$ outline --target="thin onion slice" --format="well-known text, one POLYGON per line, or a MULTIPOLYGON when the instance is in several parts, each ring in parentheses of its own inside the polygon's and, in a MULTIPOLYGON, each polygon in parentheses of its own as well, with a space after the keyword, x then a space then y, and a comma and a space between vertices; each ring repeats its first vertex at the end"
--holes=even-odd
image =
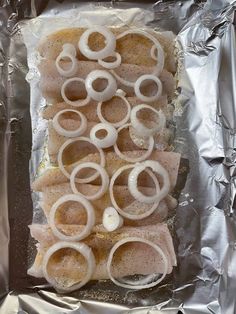
MULTIPOLYGON (((116 179, 120 176, 123 171, 136 167, 132 164, 130 165, 126 165, 120 168, 115 172, 111 178, 110 182, 109 191, 111 202, 113 206, 119 213, 119 214, 128 219, 133 220, 140 220, 145 218, 151 215, 157 208, 159 204, 159 202, 158 201, 154 201, 152 206, 149 210, 142 214, 131 214, 125 211, 119 207, 115 199, 113 190, 116 179)), ((160 189, 158 181, 156 177, 153 172, 148 169, 145 171, 149 174, 153 181, 155 185, 156 191, 156 193, 159 193, 160 189)))
MULTIPOLYGON (((126 35, 133 34, 137 34, 146 37, 153 42, 158 52, 158 57, 156 58, 157 62, 156 66, 155 66, 152 74, 156 76, 159 76, 161 73, 164 67, 165 57, 163 49, 158 40, 153 36, 149 33, 143 30, 136 30, 138 29, 132 30, 133 29, 129 30, 128 30, 117 36, 116 39, 119 39, 126 36, 126 35)), ((123 78, 116 73, 115 70, 110 70, 111 72, 119 82, 121 82, 123 85, 131 87, 134 87, 135 83, 136 82, 129 81, 123 78)))
POLYGON ((116 129, 112 125, 105 123, 98 123, 91 129, 90 133, 90 137, 93 142, 97 144, 98 147, 103 148, 107 148, 113 146, 117 140, 118 134, 116 129), (101 130, 105 130, 107 133, 105 137, 101 139, 97 137, 96 133, 101 130))
MULTIPOLYGON (((109 184, 109 177, 105 169, 101 166, 100 165, 93 162, 87 162, 80 164, 76 167, 73 170, 70 177, 70 183, 73 193, 81 195, 87 199, 90 200, 95 200, 100 198, 104 195, 108 188, 109 184), (76 186, 75 181, 77 173, 84 168, 90 168, 94 169, 100 174, 102 182, 100 189, 94 194, 92 195, 85 195, 79 192, 76 186)), ((77 182, 81 181, 79 180, 81 179, 77 179, 77 182)))
POLYGON ((156 244, 146 239, 139 237, 129 237, 122 239, 115 244, 112 248, 109 254, 107 262, 107 271, 110 278, 115 284, 121 287, 131 289, 135 289, 137 290, 150 288, 155 286, 163 280, 167 273, 168 269, 168 260, 165 254, 159 245, 156 244), (121 246, 127 243, 131 243, 132 242, 140 242, 148 245, 151 247, 162 257, 164 265, 164 270, 162 276, 153 282, 149 283, 143 284, 142 283, 153 277, 149 275, 147 279, 136 282, 139 284, 135 285, 135 284, 131 285, 129 280, 128 283, 121 282, 116 279, 113 277, 111 269, 113 257, 117 249, 121 246))
POLYGON ((117 210, 113 207, 108 207, 104 210, 103 215, 103 224, 104 228, 108 231, 111 232, 118 229, 119 228, 123 225, 123 218, 118 214, 117 210))
MULTIPOLYGON (((67 172, 63 163, 63 153, 66 148, 70 145, 78 141, 85 141, 95 146, 98 151, 100 155, 100 164, 103 168, 105 165, 105 156, 103 150, 96 145, 93 141, 86 137, 76 137, 78 138, 70 139, 66 140, 60 148, 58 154, 58 164, 59 168, 64 175, 69 179, 70 179, 70 173, 67 172)), ((84 178, 80 178, 79 181, 81 183, 88 183, 94 181, 97 177, 98 179, 99 173, 97 172, 92 175, 88 177, 84 178)), ((76 177, 76 182, 78 182, 77 179, 76 177)))
POLYGON ((146 102, 153 102, 159 99, 162 94, 162 84, 159 78, 154 75, 152 75, 146 74, 148 75, 143 75, 139 77, 135 83, 134 88, 135 93, 137 97, 138 98, 143 101, 146 102), (144 81, 146 81, 147 80, 151 80, 155 82, 158 88, 156 94, 152 96, 145 96, 141 91, 141 86, 144 81))
POLYGON ((109 56, 115 51, 116 43, 116 39, 113 33, 106 27, 97 25, 88 29, 84 32, 80 38, 78 45, 79 49, 80 49, 81 53, 89 59, 93 60, 104 59, 109 56), (89 36, 94 33, 99 33, 105 37, 105 42, 106 46, 100 50, 98 51, 91 50, 88 45, 89 37, 89 36))
POLYGON ((137 134, 138 135, 142 137, 147 137, 153 135, 158 132, 159 132, 164 128, 166 123, 166 119, 164 114, 161 110, 157 110, 151 106, 145 104, 141 104, 132 108, 131 112, 130 121, 131 119, 131 124, 135 130, 137 134), (153 128, 149 128, 147 127, 138 119, 137 114, 140 111, 144 109, 147 109, 151 111, 158 116, 158 121, 154 127, 153 128))
POLYGON ((127 123, 130 117, 131 110, 131 106, 127 99, 125 97, 126 93, 123 90, 119 89, 118 89, 115 94, 114 96, 121 98, 124 102, 127 108, 127 113, 125 117, 120 121, 113 123, 110 122, 105 119, 102 114, 102 106, 103 102, 99 102, 97 106, 97 115, 99 119, 102 123, 107 123, 112 125, 116 128, 118 128, 127 123))
POLYGON ((96 265, 96 263, 94 255, 90 247, 89 247, 84 243, 76 242, 78 243, 72 243, 61 241, 52 245, 46 252, 43 259, 42 266, 44 276, 47 281, 59 292, 71 292, 77 290, 86 284, 91 278, 95 269, 96 265), (51 277, 48 271, 47 267, 51 257, 58 251, 62 249, 72 249, 78 252, 84 257, 87 262, 87 271, 82 281, 69 287, 66 287, 57 282, 55 278, 51 277))
POLYGON ((72 106, 79 107, 81 107, 87 105, 90 101, 91 99, 89 95, 84 99, 80 99, 73 101, 68 99, 68 97, 66 95, 66 89, 69 84, 73 82, 81 82, 85 84, 85 81, 82 79, 77 77, 73 77, 73 78, 68 79, 62 84, 61 91, 61 95, 64 101, 68 104, 72 106))
POLYGON ((77 71, 78 66, 78 62, 76 58, 76 51, 75 47, 71 44, 68 43, 63 45, 63 48, 61 52, 56 59, 55 64, 59 74, 65 77, 70 77, 74 75, 77 71), (60 62, 67 57, 70 60, 71 64, 70 68, 66 70, 64 69, 60 66, 60 62))
MULTIPOLYGON (((114 150, 117 155, 122 159, 127 161, 128 162, 134 163, 136 162, 140 162, 148 158, 151 154, 153 150, 154 146, 154 140, 153 136, 149 136, 149 146, 148 148, 143 155, 138 157, 134 158, 127 156, 120 151, 117 145, 117 143, 114 144, 114 150)), ((130 122, 129 124, 124 125, 117 130, 119 137, 119 132, 125 128, 127 128, 131 126, 130 122)))
POLYGON ((145 203, 150 204, 154 202, 158 202, 158 205, 161 200, 167 196, 170 190, 170 182, 169 175, 167 171, 159 162, 151 160, 148 160, 136 165, 135 166, 131 171, 128 178, 128 187, 131 194, 135 199, 141 202, 145 203), (148 169, 146 168, 151 168, 151 170, 161 176, 163 180, 163 184, 159 192, 155 195, 151 196, 147 196, 138 190, 137 184, 140 173, 146 170, 148 169))
POLYGON ((53 233, 58 239, 68 241, 77 241, 81 240, 85 238, 90 234, 93 227, 95 223, 95 216, 94 209, 91 203, 83 196, 75 194, 68 194, 59 198, 53 205, 50 211, 49 216, 49 224, 51 228, 53 233), (87 223, 84 227, 84 228, 79 234, 73 235, 66 235, 59 230, 56 225, 55 218, 57 212, 60 206, 65 203, 71 201, 73 201, 82 204, 85 209, 87 213, 87 223))
POLYGON ((84 114, 76 110, 69 109, 65 109, 60 111, 54 116, 54 117, 52 121, 54 129, 55 129, 57 133, 63 136, 68 137, 77 137, 81 135, 86 131, 87 127, 87 120, 84 114), (59 120, 60 116, 66 113, 72 113, 77 114, 80 118, 81 122, 79 127, 75 130, 67 130, 60 125, 59 120))
POLYGON ((113 53, 108 57, 115 57, 116 59, 115 61, 109 62, 105 61, 101 59, 98 60, 98 63, 102 66, 107 69, 113 69, 119 67, 121 63, 121 55, 119 53, 115 52, 113 53))
POLYGON ((112 98, 114 95, 117 89, 117 84, 115 78, 108 72, 104 70, 95 70, 90 72, 86 78, 85 83, 85 87, 88 94, 91 98, 97 101, 106 101, 112 98), (93 86, 93 83, 98 79, 103 79, 107 80, 108 84, 107 85, 103 91, 96 91, 93 86))

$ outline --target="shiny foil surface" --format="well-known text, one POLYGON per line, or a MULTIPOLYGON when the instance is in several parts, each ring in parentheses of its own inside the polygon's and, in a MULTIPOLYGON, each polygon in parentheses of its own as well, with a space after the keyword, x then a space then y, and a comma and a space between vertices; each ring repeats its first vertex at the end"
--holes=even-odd
POLYGON ((14 1, 0 1, 0 219, 0 314, 21 313, 52 313, 111 314, 115 313, 160 314, 175 314, 179 311, 186 314, 213 313, 231 314, 236 313, 235 301, 236 281, 236 218, 235 214, 236 172, 236 145, 235 141, 236 123, 236 51, 234 17, 235 1, 225 0, 197 1, 198 0, 129 2, 123 1, 99 2, 24 0, 14 1), (173 232, 178 265, 170 275, 158 286, 149 290, 137 291, 123 289, 114 285, 109 281, 91 282, 79 291, 66 295, 59 295, 42 280, 27 276, 27 270, 35 254, 34 241, 30 238, 28 226, 32 221, 41 221, 37 195, 31 196, 30 182, 39 170, 43 169, 47 163, 45 150, 46 124, 39 115, 45 103, 38 88, 37 56, 33 51, 40 37, 62 27, 78 26, 83 25, 88 26, 92 23, 110 25, 149 26, 155 29, 170 30, 176 34, 178 69, 177 77, 178 83, 174 117, 176 128, 174 150, 182 154, 181 172, 178 187, 179 206, 168 222, 173 232))

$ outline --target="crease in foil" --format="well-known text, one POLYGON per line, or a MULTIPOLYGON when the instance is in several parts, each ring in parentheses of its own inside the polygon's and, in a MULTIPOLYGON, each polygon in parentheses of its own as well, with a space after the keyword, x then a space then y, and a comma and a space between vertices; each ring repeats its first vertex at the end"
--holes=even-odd
MULTIPOLYGON (((236 54, 234 20, 235 1, 225 0, 208 1, 186 0, 181 1, 133 2, 120 1, 102 2, 54 1, 2 1, 0 9, 0 198, 0 292, 0 313, 136 313, 175 314, 180 310, 186 314, 209 313, 231 314, 235 312, 235 301, 236 277, 235 273, 236 257, 235 185, 236 179, 236 169, 235 132, 236 128, 235 101, 235 66, 236 54), (27 226, 32 220, 33 206, 37 208, 38 197, 33 196, 33 205, 31 199, 30 182, 37 171, 39 164, 44 168, 46 160, 42 161, 45 151, 46 124, 40 117, 40 111, 45 103, 39 93, 37 85, 38 73, 34 63, 38 56, 30 53, 26 61, 27 52, 23 42, 22 29, 28 25, 32 25, 31 46, 36 45, 39 35, 49 33, 64 25, 73 26, 75 20, 84 25, 90 25, 92 20, 99 24, 150 26, 156 29, 171 30, 177 34, 178 58, 178 96, 175 106, 175 120, 177 127, 175 142, 175 150, 180 152, 185 162, 183 168, 190 169, 179 197, 179 205, 174 220, 175 245, 178 261, 178 266, 162 285, 147 291, 127 291, 114 286, 109 282, 92 282, 85 288, 68 296, 58 295, 44 283, 25 275, 29 261, 27 257, 34 255, 34 243, 30 238, 27 226), (25 78, 31 83, 31 92, 25 78)), ((36 209, 34 215, 39 215, 36 209)))

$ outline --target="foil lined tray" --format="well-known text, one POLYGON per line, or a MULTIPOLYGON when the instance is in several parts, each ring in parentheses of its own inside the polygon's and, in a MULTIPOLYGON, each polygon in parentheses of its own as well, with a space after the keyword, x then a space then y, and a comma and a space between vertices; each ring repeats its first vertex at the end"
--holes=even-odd
POLYGON ((217 313, 231 314, 235 312, 235 302, 236 276, 234 268, 236 261, 235 180, 236 153, 235 149, 236 111, 235 96, 236 76, 236 67, 234 17, 235 1, 220 0, 204 1, 185 0, 179 1, 136 2, 116 1, 106 2, 40 1, 0 1, 0 197, 0 313, 156 313, 176 314, 180 309, 184 314, 217 313), (33 206, 31 198, 29 164, 31 157, 31 165, 38 165, 41 154, 44 134, 36 128, 38 113, 30 107, 30 90, 25 78, 29 70, 27 64, 27 53, 21 33, 22 25, 39 19, 61 18, 70 11, 76 14, 84 12, 96 15, 98 24, 102 12, 112 20, 119 18, 121 23, 143 23, 154 28, 173 31, 177 34, 178 56, 179 63, 178 74, 178 97, 175 106, 175 115, 176 129, 175 148, 187 162, 184 166, 190 170, 179 195, 179 204, 174 221, 175 247, 179 265, 169 277, 158 287, 145 291, 129 291, 115 287, 109 282, 92 282, 85 288, 69 295, 58 295, 42 281, 27 277, 28 257, 33 255, 33 245, 30 241, 28 225, 32 222, 33 206))

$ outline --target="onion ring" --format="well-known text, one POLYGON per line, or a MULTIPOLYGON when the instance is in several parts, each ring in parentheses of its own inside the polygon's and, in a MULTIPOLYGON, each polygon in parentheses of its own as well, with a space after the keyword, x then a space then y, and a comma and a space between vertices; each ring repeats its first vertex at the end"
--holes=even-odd
POLYGON ((170 188, 170 184, 169 175, 167 171, 159 162, 151 160, 148 160, 136 165, 135 166, 131 171, 128 178, 128 187, 131 194, 135 199, 141 202, 145 203, 150 204, 154 202, 159 202, 168 195, 170 188), (163 178, 163 185, 159 192, 158 191, 157 195, 151 196, 147 196, 138 190, 137 185, 138 177, 141 172, 145 170, 147 169, 145 168, 151 168, 153 172, 155 172, 163 178))
POLYGON ((87 105, 90 101, 91 100, 89 94, 84 100, 80 99, 73 101, 69 100, 67 96, 66 95, 65 91, 68 84, 75 81, 76 82, 80 82, 84 83, 86 82, 82 79, 77 77, 73 77, 73 78, 68 79, 62 84, 61 91, 61 95, 63 99, 67 104, 77 107, 81 107, 87 105))
MULTIPOLYGON (((74 168, 71 174, 70 179, 70 183, 73 193, 81 195, 87 199, 90 200, 95 200, 100 198, 104 195, 107 190, 109 186, 109 177, 105 169, 101 166, 100 165, 93 162, 87 162, 80 164, 74 168), (88 195, 88 196, 81 193, 77 190, 75 182, 76 176, 79 171, 85 168, 91 168, 96 170, 100 175, 102 180, 102 184, 100 188, 96 193, 92 195, 88 195)), ((78 182, 81 179, 77 179, 78 182)))
MULTIPOLYGON (((92 141, 89 138, 85 137, 76 137, 78 138, 70 139, 66 140, 60 148, 58 154, 58 164, 59 168, 64 175, 69 179, 70 179, 70 173, 68 173, 65 169, 62 158, 63 157, 63 153, 66 148, 73 143, 77 141, 86 141, 95 146, 97 149, 100 155, 100 164, 103 168, 105 165, 105 156, 103 150, 100 148, 92 141)), ((79 179, 81 181, 79 181, 81 183, 88 183, 95 180, 99 175, 99 173, 95 173, 89 177, 81 179, 79 179)), ((76 182, 78 182, 77 179, 76 179, 76 182)))
POLYGON ((108 207, 104 210, 103 215, 103 224, 104 228, 108 231, 111 232, 118 229, 119 228, 123 225, 123 218, 118 214, 117 210, 113 207, 108 207))
POLYGON ((93 142, 97 144, 98 147, 103 148, 107 148, 113 146, 117 140, 118 135, 117 131, 112 125, 105 123, 98 123, 91 129, 90 133, 90 137, 93 142), (105 137, 101 139, 96 136, 96 133, 100 130, 105 130, 107 133, 105 137))
POLYGON ((116 60, 112 62, 108 62, 101 59, 98 60, 98 63, 102 66, 107 69, 113 69, 119 67, 121 63, 121 55, 119 53, 115 52, 114 51, 111 55, 111 57, 116 57, 116 60))
POLYGON ((76 194, 68 194, 59 198, 53 205, 50 211, 49 216, 49 224, 51 228, 53 233, 58 239, 68 241, 77 241, 81 240, 85 238, 90 234, 93 227, 95 223, 95 216, 94 209, 91 203, 83 196, 76 194), (66 235, 57 229, 55 221, 55 216, 59 206, 69 201, 73 201, 82 204, 85 209, 87 213, 87 223, 84 228, 82 232, 76 235, 66 235))
POLYGON ((126 93, 123 90, 119 89, 118 89, 115 94, 114 96, 121 98, 124 102, 127 108, 127 113, 125 117, 120 121, 113 123, 110 122, 105 119, 102 114, 102 106, 103 102, 99 102, 97 106, 97 115, 99 119, 102 123, 107 123, 112 125, 117 128, 121 127, 123 125, 128 122, 129 118, 130 118, 131 108, 130 104, 126 98, 125 97, 126 93))
POLYGON ((165 126, 166 122, 165 116, 161 110, 159 110, 159 111, 152 107, 148 105, 144 104, 140 104, 132 108, 130 118, 132 127, 135 129, 137 134, 142 137, 147 137, 153 135, 158 132, 162 130, 165 126), (144 109, 146 109, 150 110, 157 115, 158 115, 159 120, 155 127, 151 128, 146 127, 143 123, 141 123, 137 116, 137 112, 142 110, 144 109))
MULTIPOLYGON (((156 67, 155 65, 154 70, 152 74, 156 76, 159 76, 162 71, 164 67, 165 56, 164 53, 163 49, 158 40, 153 36, 147 32, 142 30, 127 30, 117 36, 116 39, 120 39, 120 38, 124 37, 129 34, 135 34, 142 35, 145 37, 146 37, 153 42, 158 52, 158 58, 155 59, 158 61, 156 67)), ((121 82, 123 85, 131 87, 134 87, 135 83, 136 82, 129 81, 124 79, 120 76, 113 70, 110 70, 111 72, 119 82, 121 82)))
POLYGON ((86 131, 87 127, 87 120, 84 114, 76 110, 69 109, 65 109, 60 111, 54 116, 54 117, 52 121, 54 129, 55 129, 57 133, 63 136, 68 137, 77 137, 81 135, 86 131), (81 121, 81 123, 79 127, 75 130, 67 130, 60 125, 59 121, 59 117, 65 113, 67 113, 68 112, 74 113, 76 114, 80 117, 81 121))
POLYGON ((78 66, 78 62, 76 58, 76 51, 75 47, 71 44, 67 43, 69 44, 64 44, 61 52, 56 59, 55 63, 57 70, 59 73, 61 75, 65 77, 70 77, 74 75, 77 71, 78 66), (69 58, 71 63, 71 64, 70 68, 66 70, 61 67, 59 62, 65 58, 69 58))
MULTIPOLYGON (((136 158, 132 158, 127 156, 120 151, 117 145, 117 143, 114 144, 114 150, 117 155, 122 159, 127 161, 128 162, 134 163, 136 162, 140 162, 144 160, 150 156, 153 150, 154 146, 154 140, 153 136, 149 136, 149 146, 146 152, 141 156, 136 158)), ((118 134, 122 129, 127 128, 131 126, 130 122, 129 124, 124 125, 117 130, 118 134)))
POLYGON ((153 75, 146 74, 148 75, 143 75, 139 77, 135 83, 134 88, 135 93, 138 98, 145 102, 153 102, 159 99, 162 93, 162 84, 159 78, 153 75), (150 80, 154 81, 157 85, 158 89, 155 95, 151 96, 146 96, 141 93, 141 89, 140 88, 143 81, 145 81, 146 80, 150 80))
POLYGON ((86 284, 91 278, 93 274, 94 270, 96 266, 96 263, 94 255, 91 249, 84 243, 71 243, 62 241, 54 244, 48 249, 44 256, 42 264, 43 273, 45 278, 51 285, 57 289, 57 291, 64 292, 71 292, 75 290, 77 290, 86 284), (62 249, 64 248, 65 249, 69 248, 70 249, 76 250, 78 252, 86 259, 88 267, 87 266, 87 271, 86 275, 82 281, 69 287, 65 287, 60 285, 56 280, 49 275, 47 268, 49 261, 53 254, 62 249))
MULTIPOLYGON (((163 280, 167 273, 168 269, 168 260, 166 256, 160 246, 146 239, 139 237, 128 237, 118 241, 112 248, 109 254, 107 262, 107 271, 110 278, 115 284, 124 288, 133 289, 137 289, 137 290, 150 288, 155 286, 163 280), (148 245, 155 249, 158 254, 162 257, 164 264, 164 269, 163 273, 161 277, 155 281, 148 284, 142 284, 134 285, 130 284, 130 280, 126 285, 126 283, 122 283, 115 279, 112 274, 111 272, 111 268, 113 256, 117 249, 124 244, 129 243, 131 242, 140 242, 148 245)), ((142 283, 145 280, 141 280, 142 283)), ((150 275, 147 277, 150 278, 150 275)))
POLYGON ((95 70, 90 72, 86 78, 85 83, 85 87, 88 94, 91 98, 97 101, 106 101, 112 98, 114 95, 117 89, 117 85, 116 81, 112 75, 108 72, 104 70, 95 70), (105 79, 109 82, 108 83, 106 87, 103 91, 96 91, 93 86, 93 82, 97 80, 98 79, 105 79))
POLYGON ((116 39, 114 35, 109 29, 104 26, 95 26, 86 30, 81 36, 79 41, 78 46, 82 54, 88 58, 89 59, 93 60, 104 59, 109 56, 114 52, 116 45, 116 39), (99 33, 105 37, 105 40, 106 46, 102 49, 98 51, 94 51, 89 48, 88 44, 89 36, 93 33, 99 33))
MULTIPOLYGON (((132 164, 130 165, 126 165, 120 168, 115 172, 111 178, 110 182, 109 191, 111 202, 113 206, 119 213, 119 214, 128 219, 133 220, 140 220, 149 216, 156 210, 159 204, 159 202, 158 201, 154 201, 152 206, 149 210, 142 214, 129 214, 119 207, 115 199, 113 191, 113 187, 116 180, 123 171, 136 167, 132 164)), ((153 172, 147 169, 146 171, 150 176, 154 182, 156 190, 156 193, 159 193, 160 189, 158 181, 156 177, 153 172)))

